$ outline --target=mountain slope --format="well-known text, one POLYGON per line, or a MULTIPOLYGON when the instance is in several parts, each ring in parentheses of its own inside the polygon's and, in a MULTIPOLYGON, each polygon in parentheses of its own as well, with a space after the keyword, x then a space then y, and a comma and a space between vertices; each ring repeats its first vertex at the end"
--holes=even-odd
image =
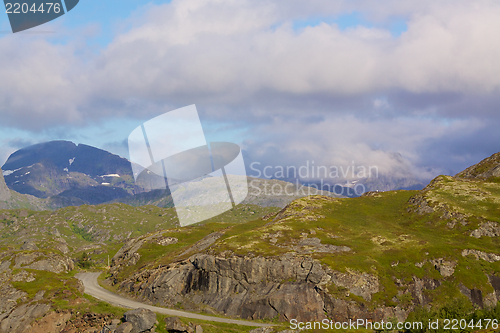
POLYGON ((11 197, 10 189, 7 186, 3 177, 2 173, 2 169, 0 167, 0 201, 6 201, 10 199, 11 197))
POLYGON ((474 165, 455 175, 456 178, 472 179, 485 180, 494 177, 500 178, 500 153, 496 153, 491 156, 474 165))
POLYGON ((72 172, 79 172, 93 177, 110 174, 131 175, 130 162, 125 159, 118 156, 97 148, 82 144, 77 145, 68 141, 51 141, 26 147, 15 152, 10 156, 2 168, 5 170, 14 170, 39 163, 43 161, 51 161, 55 167, 61 170, 66 168, 72 172))
MULTIPOLYGON (((372 192, 358 198, 342 199, 320 196, 311 196, 295 200, 279 212, 245 224, 223 225, 215 223, 155 232, 128 242, 114 257, 110 280, 118 288, 143 300, 168 306, 182 305, 185 309, 210 311, 248 319, 279 318, 285 322, 293 318, 303 321, 329 319, 345 321, 352 317, 377 321, 396 319, 428 320, 418 316, 429 309, 444 309, 451 317, 472 319, 470 313, 477 309, 497 306, 500 296, 500 184, 493 179, 472 181, 440 175, 421 191, 372 192), (164 244, 161 240, 174 238, 177 242, 164 244)), ((475 314, 476 320, 488 312, 484 310, 475 314)), ((491 165, 492 171, 499 165, 491 165)))
POLYGON ((29 194, 41 198, 48 198, 54 196, 60 196, 64 198, 54 198, 50 201, 55 204, 78 203, 98 204, 118 198, 130 195, 136 191, 142 190, 134 184, 130 162, 123 158, 100 149, 81 144, 76 146, 73 142, 61 141, 53 141, 20 149, 11 155, 3 167, 5 179, 9 188, 23 194, 29 194))
POLYGON ((45 200, 37 198, 33 196, 21 194, 16 192, 9 189, 6 184, 2 173, 2 169, 0 167, 0 209, 28 208, 34 210, 46 210, 52 207, 50 203, 45 200))
MULTIPOLYGON (((246 177, 248 185, 248 194, 242 204, 257 205, 263 207, 278 207, 282 208, 294 200, 309 195, 313 195, 317 194, 335 197, 343 197, 327 191, 321 191, 313 187, 303 186, 279 180, 265 179, 246 177)), ((173 199, 168 190, 153 190, 153 191, 137 194, 133 196, 125 197, 114 200, 112 202, 121 202, 136 207, 144 205, 152 205, 165 208, 174 207, 173 199)), ((198 185, 196 190, 187 190, 182 187, 175 190, 185 192, 191 197, 199 197, 197 202, 203 202, 207 200, 212 196, 216 194, 217 189, 210 188, 205 179, 201 179, 190 182, 198 185)))
MULTIPOLYGON (((240 205, 221 215, 199 224, 180 228, 173 208, 133 207, 122 204, 70 207, 53 212, 33 212, 23 209, 0 211, 0 229, 1 267, 9 269, 3 284, 6 304, 13 293, 26 296, 11 304, 18 307, 36 305, 35 295, 42 289, 47 291, 41 302, 46 303, 54 296, 59 304, 72 307, 71 299, 61 290, 74 287, 71 273, 42 274, 23 264, 13 267, 19 260, 28 260, 34 252, 45 262, 52 258, 71 257, 79 264, 88 253, 93 264, 106 265, 108 255, 113 258, 107 281, 120 291, 149 303, 251 319, 276 319, 288 322, 292 319, 304 321, 329 319, 342 322, 352 319, 413 321, 426 323, 442 317, 471 320, 498 318, 500 295, 500 185, 496 178, 479 179, 439 176, 422 191, 370 192, 359 198, 335 198, 318 195, 300 198, 281 208, 240 205)), ((71 289, 71 295, 78 295, 80 291, 71 289)))

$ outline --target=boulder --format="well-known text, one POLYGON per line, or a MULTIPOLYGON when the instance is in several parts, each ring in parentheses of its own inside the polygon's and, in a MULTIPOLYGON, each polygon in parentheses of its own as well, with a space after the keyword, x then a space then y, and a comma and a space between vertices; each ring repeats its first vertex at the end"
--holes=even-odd
POLYGON ((128 322, 122 323, 124 324, 119 325, 115 331, 115 333, 131 333, 133 329, 134 328, 132 324, 128 322))
POLYGON ((168 332, 192 332, 192 330, 189 330, 189 326, 185 325, 178 317, 167 317, 166 319, 165 317, 165 322, 166 326, 165 327, 168 332))
POLYGON ((166 330, 171 333, 203 333, 203 328, 199 325, 194 325, 193 323, 189 323, 189 325, 184 324, 178 317, 167 317, 169 318, 165 318, 166 330))
POLYGON ((129 311, 124 314, 124 318, 125 322, 132 324, 133 327, 130 333, 135 333, 146 332, 150 331, 154 326, 156 322, 156 314, 150 310, 144 309, 145 308, 140 308, 129 311))

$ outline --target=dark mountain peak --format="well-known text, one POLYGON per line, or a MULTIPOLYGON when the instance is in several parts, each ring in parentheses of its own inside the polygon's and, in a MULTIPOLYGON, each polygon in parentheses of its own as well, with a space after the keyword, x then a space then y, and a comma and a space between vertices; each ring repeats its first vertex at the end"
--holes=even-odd
POLYGON ((483 180, 488 179, 492 177, 500 177, 500 152, 494 154, 478 163, 474 165, 455 175, 456 178, 475 179, 479 179, 483 180))
POLYGON ((49 142, 41 143, 26 147, 19 150, 10 155, 7 161, 2 168, 4 170, 14 170, 35 164, 44 160, 51 160, 54 164, 58 165, 62 164, 68 154, 74 153, 78 147, 73 142, 67 141, 51 141, 49 142))
POLYGON ((125 159, 98 148, 83 144, 76 144, 72 142, 59 140, 42 143, 20 149, 12 154, 4 165, 2 169, 12 171, 39 163, 46 165, 49 164, 60 170, 78 172, 94 177, 109 174, 132 175, 130 162, 125 159))
POLYGON ((3 166, 5 182, 10 189, 23 194, 29 194, 39 198, 60 197, 54 202, 69 203, 81 202, 96 204, 133 194, 137 186, 133 183, 132 169, 129 161, 119 156, 98 148, 83 144, 75 144, 69 141, 52 141, 31 146, 15 151, 3 166))

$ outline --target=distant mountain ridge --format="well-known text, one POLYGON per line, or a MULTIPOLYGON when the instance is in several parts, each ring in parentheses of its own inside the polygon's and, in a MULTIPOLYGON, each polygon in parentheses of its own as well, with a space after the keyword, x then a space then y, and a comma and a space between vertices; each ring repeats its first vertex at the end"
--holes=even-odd
POLYGON ((6 183, 9 188, 22 194, 27 194, 42 198, 51 198, 51 206, 58 207, 69 205, 98 204, 134 194, 135 192, 139 193, 144 190, 134 184, 130 162, 126 159, 97 148, 82 144, 77 145, 68 141, 52 141, 27 147, 14 152, 8 159, 2 168, 6 183))
MULTIPOLYGON (((77 206, 85 204, 93 205, 116 202, 124 203, 135 207, 147 205, 152 205, 160 207, 174 207, 173 201, 168 188, 160 189, 151 188, 150 184, 159 183, 156 174, 142 173, 136 184, 132 172, 131 163, 126 159, 97 148, 81 144, 77 145, 67 141, 51 141, 20 149, 11 155, 3 167, 6 185, 13 191, 43 199, 46 206, 52 209, 69 206, 77 206)), ((300 189, 294 184, 276 180, 255 179, 249 177, 249 195, 243 204, 254 204, 264 207, 283 207, 293 200, 307 195, 320 193, 335 196, 334 194, 315 190, 306 186, 300 189), (269 189, 286 189, 294 193, 288 194, 282 193, 276 194, 269 189)), ((195 181, 203 183, 204 176, 195 181)), ((190 192, 189 196, 196 196, 195 192, 190 192)), ((203 199, 207 199, 207 195, 203 195, 203 199)))
POLYGON ((52 162, 54 166, 62 170, 67 169, 71 172, 79 172, 93 177, 111 174, 132 175, 130 162, 126 159, 97 148, 83 144, 75 144, 69 141, 49 141, 51 142, 42 143, 23 148, 13 153, 2 167, 3 171, 14 170, 39 163, 52 162))

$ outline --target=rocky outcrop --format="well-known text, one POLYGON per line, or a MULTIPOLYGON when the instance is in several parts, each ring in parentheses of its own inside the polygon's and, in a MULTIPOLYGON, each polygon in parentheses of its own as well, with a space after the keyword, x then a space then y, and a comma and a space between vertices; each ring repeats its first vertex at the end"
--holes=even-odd
POLYGON ((30 333, 59 333, 64 330, 68 321, 71 317, 71 313, 67 312, 58 312, 52 311, 47 313, 44 317, 39 320, 34 322, 31 326, 30 333))
POLYGON ((19 282, 29 283, 36 280, 36 273, 25 269, 44 270, 54 273, 60 273, 74 269, 72 259, 56 254, 29 250, 21 252, 17 251, 6 252, 2 253, 3 259, 0 263, 0 333, 25 332, 42 333, 59 333, 64 327, 63 323, 69 319, 68 314, 60 314, 52 313, 47 314, 51 307, 44 296, 45 292, 43 285, 35 295, 30 297, 26 292, 14 288, 12 283, 19 282), (38 318, 42 319, 35 322, 38 318))
POLYGON ((157 322, 156 314, 149 310, 142 308, 131 310, 125 313, 123 317, 123 323, 119 320, 114 319, 102 326, 104 328, 99 332, 106 333, 151 333, 155 332, 155 326, 157 322))
POLYGON ((199 325, 195 325, 191 323, 187 324, 187 325, 182 322, 178 317, 167 317, 169 318, 165 318, 165 327, 168 332, 177 333, 203 333, 203 328, 199 325))
POLYGON ((477 238, 484 237, 482 236, 491 237, 495 237, 500 236, 500 226, 497 222, 493 222, 489 221, 487 222, 481 223, 480 228, 476 229, 471 232, 470 236, 477 238))
POLYGON ((487 253, 482 251, 471 249, 464 249, 462 252, 462 256, 467 257, 465 256, 472 255, 478 260, 481 259, 491 263, 498 261, 500 261, 500 255, 499 255, 492 253, 487 253))
POLYGON ((37 261, 30 265, 25 267, 26 268, 38 270, 49 271, 55 273, 60 273, 70 271, 75 267, 72 260, 68 258, 65 258, 56 254, 55 255, 51 255, 41 260, 37 261))
POLYGON ((461 283, 459 285, 459 289, 461 293, 469 298, 470 301, 481 308, 483 308, 483 296, 481 290, 477 289, 470 289, 465 286, 461 283))
POLYGON ((132 324, 132 329, 130 333, 152 332, 151 331, 156 323, 156 314, 150 310, 140 308, 129 311, 124 314, 124 318, 125 322, 132 324))
POLYGON ((408 208, 408 212, 414 212, 420 215, 429 214, 434 212, 434 209, 428 203, 425 197, 421 194, 418 194, 410 198, 408 202, 410 206, 410 208, 408 208))
POLYGON ((14 268, 23 268, 30 269, 47 271, 55 273, 60 273, 69 271, 73 269, 74 265, 73 261, 69 258, 56 254, 46 254, 39 252, 31 252, 29 253, 22 253, 17 255, 14 260, 15 264, 14 268))
POLYGON ((430 261, 443 277, 447 277, 452 276, 455 270, 455 267, 457 263, 452 261, 448 261, 442 258, 438 258, 430 261))
POLYGON ((6 201, 10 199, 11 197, 10 189, 8 188, 6 184, 3 176, 3 172, 1 168, 0 169, 0 201, 6 201))
POLYGON ((372 294, 379 292, 379 283, 378 278, 372 275, 365 273, 361 273, 353 271, 349 271, 346 273, 336 272, 332 272, 331 277, 331 281, 336 285, 348 289, 350 293, 361 297, 370 302, 372 294))
POLYGON ((328 286, 333 284, 345 288, 354 295, 370 300, 373 294, 379 291, 379 282, 377 276, 353 271, 337 272, 323 266, 318 262, 310 258, 290 255, 277 258, 218 257, 205 254, 197 254, 185 260, 161 268, 140 272, 120 285, 124 289, 140 295, 143 300, 169 307, 182 303, 185 309, 196 310, 211 309, 226 315, 248 319, 279 318, 283 320, 296 319, 300 321, 322 320, 328 317, 343 319, 353 318, 386 319, 397 315, 404 319, 407 313, 398 308, 382 307, 373 312, 363 305, 352 301, 334 299, 328 292, 328 286))
POLYGON ((0 328, 0 333, 21 333, 28 332, 31 327, 31 322, 35 319, 43 316, 50 310, 50 306, 46 304, 32 304, 34 305, 23 304, 12 311, 6 318, 1 321, 0 328))
POLYGON ((0 322, 3 322, 4 319, 7 318, 17 305, 18 301, 25 301, 28 295, 24 292, 14 288, 8 283, 2 283, 0 286, 0 322))
POLYGON ((416 267, 422 268, 427 262, 431 263, 438 272, 444 277, 448 277, 454 274, 456 264, 458 263, 454 261, 445 260, 444 258, 438 258, 430 260, 425 260, 421 262, 415 264, 416 267))
POLYGON ((430 303, 431 301, 430 297, 424 292, 427 290, 433 290, 440 286, 441 282, 438 280, 427 278, 421 279, 414 276, 411 283, 410 282, 409 290, 416 304, 424 306, 430 303))
POLYGON ((500 177, 500 153, 496 153, 491 156, 474 165, 455 175, 456 178, 475 179, 485 180, 491 177, 500 177))
POLYGON ((144 239, 132 239, 128 240, 112 258, 112 262, 114 266, 128 266, 133 265, 140 259, 140 255, 137 252, 146 241, 152 238, 151 236, 144 239))

